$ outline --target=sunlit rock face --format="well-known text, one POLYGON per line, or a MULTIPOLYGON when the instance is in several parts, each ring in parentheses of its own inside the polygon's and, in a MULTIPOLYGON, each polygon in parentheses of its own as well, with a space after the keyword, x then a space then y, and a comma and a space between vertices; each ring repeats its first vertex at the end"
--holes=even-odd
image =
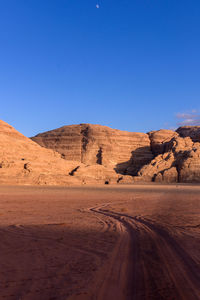
POLYGON ((109 168, 114 168, 117 173, 132 175, 136 175, 138 171, 143 165, 148 163, 153 157, 150 145, 150 140, 148 134, 123 131, 109 128, 109 127, 99 125, 83 124, 77 125, 65 126, 54 130, 42 133, 32 138, 33 141, 44 147, 58 151, 66 160, 74 160, 89 165, 99 164, 109 168))
MULTIPOLYGON (((39 145, 21 134, 8 124, 0 120, 0 184, 47 184, 51 185, 58 184, 72 184, 72 179, 69 175, 70 170, 74 168, 77 163, 73 162, 67 162, 61 158, 60 154, 54 151, 40 147, 39 145)), ((73 183, 79 183, 78 179, 73 179, 73 183)))
POLYGON ((199 127, 195 127, 185 128, 184 134, 180 127, 177 132, 170 130, 164 130, 152 131, 147 134, 122 131, 99 125, 83 124, 77 125, 65 126, 54 130, 42 133, 32 139, 44 147, 55 150, 60 153, 63 158, 68 161, 78 161, 82 166, 75 170, 73 175, 78 178, 84 180, 84 182, 91 182, 95 180, 104 182, 107 180, 110 182, 127 183, 144 181, 145 182, 153 181, 170 183, 175 182, 200 182, 199 150, 198 135, 199 127), (186 137, 179 137, 180 131, 182 136, 185 135, 186 137), (98 165, 102 165, 101 169, 98 165), (122 177, 116 175, 122 175, 122 177))

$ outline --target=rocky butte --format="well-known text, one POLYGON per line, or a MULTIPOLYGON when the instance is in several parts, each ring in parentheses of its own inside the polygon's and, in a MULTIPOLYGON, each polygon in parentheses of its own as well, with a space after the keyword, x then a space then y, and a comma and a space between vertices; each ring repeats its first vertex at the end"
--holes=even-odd
POLYGON ((144 181, 145 182, 153 181, 160 182, 200 182, 200 126, 180 127, 177 131, 165 130, 152 131, 146 134, 140 133, 121 131, 104 126, 87 124, 64 126, 60 128, 39 134, 31 139, 40 145, 47 148, 52 149, 60 153, 65 160, 70 161, 78 161, 87 166, 77 166, 73 173, 74 176, 81 176, 93 174, 102 166, 106 169, 113 170, 118 174, 122 174, 116 181, 121 183, 126 182, 144 181))
POLYGON ((147 182, 153 181, 170 183, 177 182, 200 182, 200 126, 192 126, 180 127, 176 131, 168 130, 164 130, 152 131, 148 133, 139 133, 123 131, 99 125, 84 124, 65 126, 57 129, 42 133, 30 139, 24 136, 6 123, 0 120, 0 183, 3 184, 64 185, 97 184, 147 182))
POLYGON ((49 149, 52 149, 60 153, 65 160, 70 161, 78 161, 81 163, 88 165, 101 165, 105 167, 114 169, 118 173, 132 175, 136 175, 142 166, 149 163, 152 160, 153 156, 151 149, 149 134, 123 131, 109 128, 105 126, 86 124, 65 126, 58 129, 39 134, 31 139, 40 145, 49 149))

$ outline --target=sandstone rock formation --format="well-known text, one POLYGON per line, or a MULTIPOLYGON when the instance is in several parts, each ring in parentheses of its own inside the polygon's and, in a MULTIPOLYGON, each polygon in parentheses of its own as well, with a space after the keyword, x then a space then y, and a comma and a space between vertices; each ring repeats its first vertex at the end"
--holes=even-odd
POLYGON ((171 182, 200 182, 199 175, 200 171, 199 160, 199 144, 195 142, 199 140, 199 127, 184 127, 180 128, 175 132, 171 130, 164 130, 152 131, 147 134, 128 132, 112 129, 105 126, 85 124, 65 126, 58 129, 43 133, 31 138, 42 146, 58 151, 66 160, 75 160, 83 164, 75 170, 73 174, 76 178, 82 179, 85 183, 94 181, 105 182, 131 183, 140 181, 171 182))
POLYGON ((191 138, 193 142, 200 142, 200 126, 182 126, 184 127, 179 127, 176 131, 180 136, 181 137, 189 137, 191 138))
POLYGON ((0 184, 46 184, 50 185, 93 184, 132 183, 141 181, 146 182, 150 181, 171 183, 180 182, 200 182, 200 158, 199 127, 178 129, 177 132, 166 130, 152 131, 147 134, 141 133, 133 133, 112 129, 104 126, 85 124, 67 126, 38 135, 31 140, 22 135, 11 126, 0 120, 0 184))
POLYGON ((166 152, 155 157, 149 164, 142 167, 138 174, 137 180, 145 181, 168 182, 184 182, 182 183, 200 182, 200 143, 194 143, 189 137, 183 138, 179 137, 175 137, 166 144, 166 152))
POLYGON ((178 137, 178 133, 175 132, 171 130, 166 130, 162 129, 157 131, 152 131, 148 133, 150 139, 151 145, 151 149, 153 153, 155 156, 161 154, 162 154, 166 151, 166 147, 169 141, 174 137, 178 137))
POLYGON ((67 162, 61 158, 60 154, 54 151, 43 148, 17 131, 11 126, 0 120, 0 183, 9 184, 47 184, 51 185, 58 184, 80 184, 79 180, 74 178, 72 179, 69 173, 77 164, 76 162, 67 162))
POLYGON ((162 172, 158 173, 155 178, 155 182, 159 182, 172 183, 178 182, 178 173, 176 167, 172 167, 168 169, 166 169, 162 172))
POLYGON ((42 133, 32 138, 32 140, 44 147, 58 151, 66 160, 74 160, 89 165, 93 165, 97 164, 102 165, 108 168, 115 168, 116 172, 121 174, 136 175, 139 169, 145 164, 151 161, 153 157, 150 147, 150 140, 148 134, 122 131, 109 128, 105 126, 86 124, 65 126, 58 129, 42 133))
POLYGON ((168 170, 173 166, 174 160, 174 156, 172 152, 167 153, 161 154, 154 158, 149 164, 142 167, 140 171, 138 172, 138 176, 141 177, 142 181, 156 181, 155 178, 159 175, 157 174, 161 174, 166 171, 164 170, 168 170))
POLYGON ((179 181, 182 182, 187 182, 189 183, 196 182, 200 183, 200 143, 194 143, 194 144, 191 150, 186 152, 185 155, 180 164, 180 159, 179 162, 179 181))
POLYGON ((75 172, 73 172, 73 176, 74 176, 80 180, 83 184, 91 184, 96 183, 105 184, 116 183, 120 180, 121 176, 117 174, 114 170, 110 168, 106 168, 105 166, 97 164, 95 165, 83 165, 83 163, 80 167, 76 168, 75 172))
POLYGON ((0 184, 21 184, 46 185, 44 184, 53 185, 64 185, 97 184, 105 184, 116 183, 123 178, 125 182, 127 176, 122 176, 116 173, 112 168, 108 168, 100 164, 90 165, 89 166, 84 164, 79 161, 71 160, 65 160, 61 154, 55 151, 42 147, 17 131, 11 126, 0 120, 0 184))

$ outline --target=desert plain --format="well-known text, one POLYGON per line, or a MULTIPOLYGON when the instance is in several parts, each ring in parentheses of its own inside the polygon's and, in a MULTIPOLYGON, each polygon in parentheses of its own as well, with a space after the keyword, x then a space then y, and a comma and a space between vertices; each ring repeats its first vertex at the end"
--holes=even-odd
POLYGON ((200 299, 200 186, 176 184, 171 185, 151 184, 139 184, 141 185, 62 187, 27 186, 0 186, 0 299, 13 300, 85 300, 89 299, 106 300, 110 299, 123 300, 135 299, 140 300, 148 299, 187 300, 200 299))

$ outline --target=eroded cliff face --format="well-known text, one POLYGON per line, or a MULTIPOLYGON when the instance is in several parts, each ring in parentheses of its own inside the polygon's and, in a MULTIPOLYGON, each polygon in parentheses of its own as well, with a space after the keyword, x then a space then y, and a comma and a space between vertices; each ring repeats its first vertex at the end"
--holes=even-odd
POLYGON ((57 151, 67 160, 75 160, 88 165, 93 165, 97 164, 102 165, 108 168, 114 168, 116 172, 121 174, 136 175, 139 169, 145 164, 146 164, 152 160, 153 156, 150 145, 150 140, 148 134, 122 131, 110 128, 105 126, 86 124, 81 124, 79 125, 65 126, 58 129, 39 134, 31 139, 40 145, 57 151))
POLYGON ((167 149, 166 148, 169 142, 172 138, 180 136, 177 134, 179 133, 173 132, 175 131, 162 129, 157 131, 152 131, 148 133, 150 140, 151 148, 152 152, 154 155, 155 156, 165 153, 167 149))
POLYGON ((69 174, 70 170, 74 168, 77 163, 75 162, 67 162, 61 158, 60 154, 54 151, 43 148, 20 133, 8 124, 0 120, 0 184, 47 184, 51 185, 58 184, 70 184, 74 183, 79 184, 79 180, 73 179, 73 183, 71 177, 69 174))
POLYGON ((179 127, 176 131, 179 135, 181 137, 189 137, 191 138, 193 142, 200 142, 200 126, 182 126, 184 127, 179 127))
POLYGON ((73 175, 85 181, 95 177, 97 180, 122 183, 128 183, 140 181, 146 182, 150 181, 171 183, 172 182, 200 182, 200 172, 199 143, 196 142, 200 140, 199 126, 178 128, 177 132, 163 129, 156 131, 152 131, 147 134, 122 131, 109 128, 105 126, 86 124, 66 126, 61 128, 40 134, 32 139, 41 145, 57 151, 67 160, 76 160, 84 165, 75 170, 73 175), (123 175, 117 177, 116 174, 123 175))
MULTIPOLYGON (((50 185, 70 185, 95 184, 116 183, 123 178, 121 175, 117 174, 113 168, 105 167, 99 164, 94 164, 88 165, 81 163, 81 155, 83 155, 82 151, 73 151, 73 145, 70 154, 71 152, 73 159, 71 160, 65 160, 61 154, 53 150, 42 147, 30 139, 24 136, 8 124, 0 120, 0 184, 9 184, 50 185)), ((128 176, 123 176, 124 180, 128 176)), ((72 139, 74 141, 72 133, 72 139)))
POLYGON ((0 184, 33 184, 64 185, 97 184, 147 182, 153 181, 170 183, 175 182, 200 182, 200 147, 198 131, 198 127, 194 127, 193 133, 191 126, 185 137, 179 137, 178 131, 176 132, 165 130, 154 131, 147 134, 141 133, 133 133, 112 129, 104 126, 85 124, 67 126, 38 135, 31 140, 16 131, 13 127, 0 120, 0 184))
POLYGON ((166 153, 158 155, 148 164, 142 167, 140 171, 138 172, 137 181, 146 181, 165 182, 169 183, 176 182, 190 183, 195 182, 200 182, 200 143, 195 143, 188 137, 183 138, 181 137, 175 137, 167 143, 166 148, 166 153))

